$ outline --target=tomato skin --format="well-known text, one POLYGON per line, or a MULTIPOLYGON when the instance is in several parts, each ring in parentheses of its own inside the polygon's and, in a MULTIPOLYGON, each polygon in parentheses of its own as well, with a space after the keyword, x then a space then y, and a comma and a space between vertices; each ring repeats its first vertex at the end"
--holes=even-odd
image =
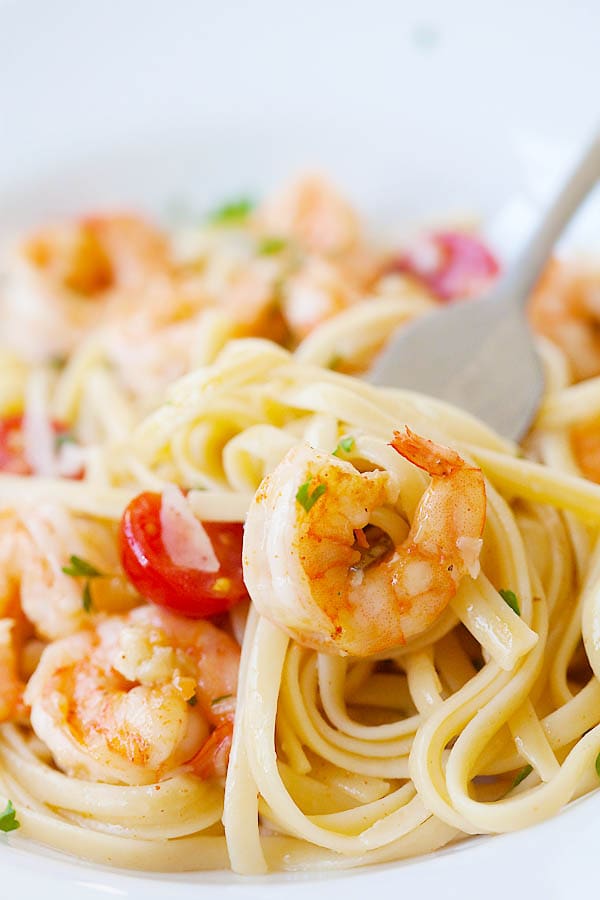
MULTIPOLYGON (((32 475, 33 471, 25 456, 23 432, 23 416, 19 414, 0 418, 0 472, 24 476, 32 475)), ((63 423, 53 422, 52 427, 56 438, 69 432, 69 427, 63 423)), ((72 477, 77 479, 82 477, 83 473, 79 473, 72 477)))
POLYGON ((211 542, 220 565, 218 572, 205 572, 199 569, 182 567, 174 563, 165 548, 162 540, 160 515, 162 500, 161 493, 144 492, 133 499, 123 512, 119 532, 119 547, 122 566, 129 580, 139 593, 148 600, 190 618, 203 618, 224 612, 248 596, 242 574, 242 549, 243 527, 240 523, 202 523, 211 542), (225 578, 228 583, 223 587, 225 578))
POLYGON ((0 471, 20 475, 31 475, 32 471, 25 457, 24 452, 22 430, 22 415, 14 415, 0 419, 0 471))
POLYGON ((480 239, 462 232, 438 232, 427 235, 410 250, 393 263, 391 270, 408 274, 416 278, 441 300, 448 301, 472 297, 482 293, 498 274, 500 267, 495 257, 480 239))

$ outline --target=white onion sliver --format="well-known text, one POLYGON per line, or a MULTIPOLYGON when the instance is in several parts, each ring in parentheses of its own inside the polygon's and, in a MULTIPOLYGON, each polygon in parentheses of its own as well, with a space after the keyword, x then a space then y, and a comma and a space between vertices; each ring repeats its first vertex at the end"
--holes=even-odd
POLYGON ((168 485, 162 493, 160 516, 162 540, 167 554, 176 565, 188 568, 195 568, 211 573, 218 572, 220 565, 209 537, 201 522, 195 517, 180 489, 174 485, 168 485))

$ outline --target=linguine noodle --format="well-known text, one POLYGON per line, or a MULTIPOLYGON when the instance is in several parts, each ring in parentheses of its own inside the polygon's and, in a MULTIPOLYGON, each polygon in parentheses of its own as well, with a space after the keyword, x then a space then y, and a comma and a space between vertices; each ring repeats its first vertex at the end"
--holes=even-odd
MULTIPOLYGON (((457 408, 414 392, 373 387, 358 378, 395 329, 452 297, 440 258, 467 237, 446 234, 418 260, 391 259, 364 238, 355 214, 327 185, 311 178, 249 215, 244 202, 224 208, 204 229, 169 240, 129 217, 103 218, 38 236, 9 258, 8 292, 0 297, 0 316, 9 338, 0 341, 0 525, 0 652, 17 645, 19 678, 30 685, 9 714, 1 714, 9 667, 0 656, 0 828, 11 831, 15 812, 24 837, 98 863, 152 872, 231 868, 237 873, 348 868, 420 856, 472 835, 504 833, 539 823, 600 784, 600 544, 600 376, 570 383, 575 346, 538 337, 546 369, 546 395, 535 426, 520 449, 457 408), (401 546, 417 517, 430 476, 390 447, 394 432, 404 428, 457 454, 485 476, 486 515, 481 549, 447 605, 420 633, 373 656, 320 653, 278 626, 276 590, 268 619, 246 600, 214 619, 231 646, 241 646, 237 694, 213 698, 234 717, 228 766, 202 775, 187 758, 144 775, 131 748, 120 776, 100 777, 93 743, 69 766, 32 720, 30 704, 49 700, 69 724, 69 702, 39 682, 50 652, 83 635, 92 648, 98 631, 112 622, 131 639, 140 675, 120 689, 123 697, 154 684, 143 665, 154 663, 155 637, 139 652, 139 612, 148 609, 143 593, 129 583, 115 549, 125 508, 144 491, 171 497, 176 484, 187 494, 175 501, 202 523, 244 523, 268 476, 298 448, 309 446, 363 473, 384 472, 397 488, 394 501, 374 510, 368 522, 388 545, 401 546)), ((535 304, 535 327, 557 341, 557 316, 544 318, 544 305, 559 270, 553 267, 535 304)), ((188 717, 198 701, 176 667, 170 686, 188 717)), ((498 268, 486 250, 475 247, 480 263, 472 294, 482 290, 498 268)), ((209 561, 214 555, 203 525, 195 539, 209 561)), ((155 739, 157 753, 166 741, 166 724, 155 739)), ((585 372, 588 376, 594 360, 586 343, 585 372)), ((564 315, 580 315, 572 296, 564 315)))

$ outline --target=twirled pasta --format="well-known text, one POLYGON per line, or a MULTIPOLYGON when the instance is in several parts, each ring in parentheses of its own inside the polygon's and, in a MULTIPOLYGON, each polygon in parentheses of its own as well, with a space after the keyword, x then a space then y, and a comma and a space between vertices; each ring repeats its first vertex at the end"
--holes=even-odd
MULTIPOLYGON (((127 500, 143 486, 159 488, 172 481, 193 488, 194 510, 202 520, 242 521, 255 490, 291 447, 304 441, 330 454, 344 435, 353 437, 343 456, 361 469, 395 467, 401 495, 395 511, 379 517, 377 527, 392 532, 410 522, 428 479, 387 447, 394 429, 402 425, 453 448, 482 467, 485 474, 488 508, 479 576, 463 579, 455 599, 427 632, 380 657, 359 660, 325 655, 298 645, 251 609, 245 628, 237 612, 237 633, 244 631, 234 740, 225 788, 183 774, 144 788, 97 784, 66 778, 52 766, 39 742, 14 726, 3 726, 0 739, 0 786, 18 807, 24 834, 90 858, 133 867, 177 870, 230 865, 238 872, 355 866, 427 853, 465 835, 509 831, 544 819, 598 784, 594 762, 600 750, 600 661, 594 638, 600 613, 600 566, 596 538, 600 515, 600 486, 578 479, 575 463, 565 464, 564 416, 573 415, 560 374, 560 359, 547 349, 551 387, 532 446, 549 465, 528 460, 484 425, 444 403, 401 390, 380 389, 310 363, 264 340, 250 339, 227 344, 215 364, 188 375, 170 388, 168 400, 131 432, 115 431, 95 455, 93 476, 80 483, 32 476, 26 484, 32 498, 56 497, 78 514, 118 519, 127 500), (519 613, 506 603, 498 590, 513 591, 519 613)), ((0 496, 5 502, 24 488, 22 478, 0 475, 0 496)))

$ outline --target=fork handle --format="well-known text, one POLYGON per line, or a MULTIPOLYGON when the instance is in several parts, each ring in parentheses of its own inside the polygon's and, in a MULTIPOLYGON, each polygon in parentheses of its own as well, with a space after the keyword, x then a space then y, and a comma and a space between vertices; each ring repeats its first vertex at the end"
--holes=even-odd
POLYGON ((600 179, 600 132, 598 132, 560 191, 553 201, 509 274, 509 290, 501 291, 502 295, 510 297, 510 301, 524 307, 542 272, 553 248, 564 229, 585 198, 600 179))

